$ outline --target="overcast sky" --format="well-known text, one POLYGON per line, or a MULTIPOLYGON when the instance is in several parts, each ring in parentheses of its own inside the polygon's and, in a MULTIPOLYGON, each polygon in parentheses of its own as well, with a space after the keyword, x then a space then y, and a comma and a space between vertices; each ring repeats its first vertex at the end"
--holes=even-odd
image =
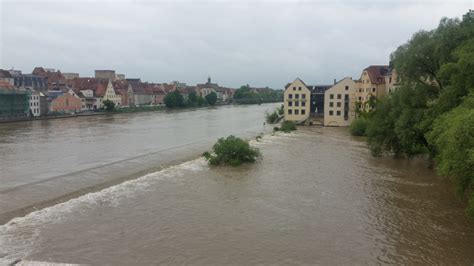
POLYGON ((15 68, 29 74, 35 66, 40 66, 59 69, 63 72, 76 72, 83 76, 94 76, 94 69, 113 69, 129 78, 140 77, 143 81, 166 82, 177 80, 190 84, 203 83, 209 74, 213 80, 223 86, 238 87, 243 84, 281 88, 288 82, 299 76, 308 84, 324 84, 348 76, 358 78, 362 69, 371 64, 387 64, 391 52, 409 39, 412 34, 421 29, 434 29, 442 17, 460 17, 470 9, 474 9, 474 0, 428 1, 222 1, 44 1, 0 0, 0 52, 0 68, 6 69, 15 68))

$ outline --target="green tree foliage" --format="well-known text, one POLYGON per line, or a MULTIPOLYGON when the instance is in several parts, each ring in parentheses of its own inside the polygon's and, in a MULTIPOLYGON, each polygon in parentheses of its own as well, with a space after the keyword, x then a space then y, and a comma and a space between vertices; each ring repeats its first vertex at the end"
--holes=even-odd
POLYGON ((366 135, 366 131, 368 124, 368 122, 366 118, 364 117, 358 117, 360 118, 352 122, 349 128, 350 131, 352 135, 357 136, 364 136, 366 135))
POLYGON ((211 93, 205 96, 205 98, 206 100, 209 105, 215 105, 215 104, 217 101, 217 94, 215 92, 211 92, 211 93))
POLYGON ((437 168, 440 174, 453 178, 458 185, 459 192, 463 194, 467 191, 471 191, 470 214, 474 216, 474 183, 474 91, 463 100, 462 104, 437 118, 434 123, 433 130, 427 134, 428 140, 433 145, 437 152, 435 158, 437 164, 437 168))
POLYGON ((237 166, 247 162, 255 162, 258 157, 260 156, 260 152, 257 148, 251 147, 248 143, 241 139, 231 135, 226 138, 220 138, 217 142, 213 147, 213 153, 211 154, 208 152, 204 153, 203 155, 209 163, 211 165, 229 164, 233 166, 237 166))
POLYGON ((197 106, 199 106, 199 107, 207 105, 207 103, 206 99, 202 98, 204 97, 198 96, 196 100, 197 106))
POLYGON ((113 101, 106 99, 108 100, 104 100, 103 103, 104 109, 107 111, 113 111, 115 108, 115 103, 113 101))
POLYGON ((274 126, 274 131, 281 131, 286 133, 290 133, 292 131, 297 130, 297 128, 295 124, 291 121, 284 121, 280 127, 281 128, 275 127, 274 126))
POLYGON ((187 106, 196 106, 197 104, 198 98, 196 92, 193 91, 193 92, 188 93, 187 106))
POLYGON ((279 102, 283 101, 283 91, 279 90, 268 90, 261 92, 256 92, 247 85, 244 85, 235 91, 234 96, 234 102, 241 104, 254 104, 272 102, 279 102))
MULTIPOLYGON (((442 19, 438 27, 431 31, 421 31, 417 33, 405 44, 401 46, 391 55, 391 59, 401 80, 400 88, 389 96, 376 101, 373 111, 367 114, 359 114, 367 119, 368 124, 365 133, 368 138, 369 147, 374 155, 379 155, 385 152, 401 157, 409 157, 419 154, 428 154, 436 160, 438 172, 442 175, 449 176, 456 180, 461 192, 472 191, 474 146, 473 137, 474 127, 473 102, 472 98, 474 93, 474 11, 470 11, 464 15, 462 20, 454 19, 442 19)), ((474 195, 471 194, 469 212, 474 218, 474 195)))
POLYGON ((175 91, 169 93, 165 96, 164 101, 165 105, 169 108, 173 108, 184 107, 185 105, 184 101, 184 97, 181 95, 179 91, 175 90, 175 91))

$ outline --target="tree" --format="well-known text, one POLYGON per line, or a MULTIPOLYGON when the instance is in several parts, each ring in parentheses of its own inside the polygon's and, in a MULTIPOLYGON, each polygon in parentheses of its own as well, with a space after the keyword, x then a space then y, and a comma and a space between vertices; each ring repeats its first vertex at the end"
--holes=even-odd
POLYGON ((207 105, 207 103, 206 99, 202 98, 204 97, 198 96, 196 101, 198 106, 200 107, 203 106, 207 105))
POLYGON ((459 192, 462 196, 466 191, 471 191, 471 198, 468 211, 471 217, 474 217, 474 123, 474 87, 470 95, 463 100, 463 103, 459 106, 444 114, 435 120, 433 130, 427 134, 429 142, 433 145, 437 152, 435 158, 437 165, 437 169, 440 174, 452 178, 457 183, 459 192))
POLYGON ((211 92, 211 93, 205 96, 205 98, 208 104, 210 105, 214 105, 217 101, 217 94, 215 92, 211 92))
POLYGON ((113 101, 106 99, 108 100, 104 100, 103 103, 104 109, 107 111, 111 111, 115 109, 115 103, 113 101))
POLYGON ((185 106, 184 99, 184 98, 180 93, 180 92, 176 90, 174 91, 169 93, 165 96, 164 100, 166 107, 170 108, 183 107, 185 106))
POLYGON ((193 91, 188 94, 188 105, 191 106, 195 106, 197 104, 197 100, 198 101, 196 92, 193 91))
POLYGON ((404 156, 409 157, 419 154, 427 154, 436 161, 438 172, 442 175, 450 177, 458 183, 458 189, 463 195, 471 193, 467 213, 474 218, 474 146, 474 11, 470 11, 463 16, 462 22, 456 19, 442 19, 437 29, 430 31, 422 31, 417 33, 405 44, 400 47, 390 56, 401 79, 401 85, 397 91, 384 98, 376 100, 374 111, 362 115, 367 119, 368 123, 366 131, 369 147, 374 155, 380 155, 386 151, 398 157, 404 156))
POLYGON ((247 162, 255 162, 258 157, 260 156, 260 152, 257 148, 251 147, 248 143, 241 139, 231 135, 226 138, 222 138, 218 139, 217 143, 213 147, 213 155, 206 151, 203 155, 210 165, 229 164, 233 166, 237 166, 247 162))

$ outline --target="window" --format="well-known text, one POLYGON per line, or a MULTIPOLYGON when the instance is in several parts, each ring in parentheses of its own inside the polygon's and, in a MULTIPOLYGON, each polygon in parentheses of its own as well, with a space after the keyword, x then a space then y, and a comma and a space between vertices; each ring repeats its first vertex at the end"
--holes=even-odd
POLYGON ((297 109, 295 109, 295 115, 299 115, 299 110, 297 109))
POLYGON ((337 107, 341 107, 341 102, 337 102, 337 107))
POLYGON ((306 94, 302 94, 301 97, 302 95, 302 99, 306 99, 306 94))
POLYGON ((344 120, 348 120, 349 119, 348 115, 348 111, 344 111, 344 120))
POLYGON ((305 109, 301 110, 301 114, 304 115, 305 115, 305 110, 303 110, 305 109))
POLYGON ((298 91, 301 91, 302 88, 300 87, 298 87, 298 91))
POLYGON ((332 102, 330 102, 329 105, 329 107, 334 107, 334 103, 332 102))
POLYGON ((390 75, 389 79, 389 83, 392 83, 392 77, 390 75))
POLYGON ((304 102, 301 102, 301 106, 306 106, 306 102, 302 101, 304 102))
POLYGON ((289 101, 288 103, 288 107, 289 105, 291 107, 293 104, 293 102, 289 101))
POLYGON ((293 91, 296 91, 296 87, 293 87, 293 91))
POLYGON ((329 115, 332 116, 333 116, 333 111, 331 111, 333 110, 329 111, 329 115))
POLYGON ((330 94, 330 99, 334 99, 334 94, 330 94))
POLYGON ((342 97, 342 95, 341 94, 337 94, 337 99, 341 99, 342 97))
POLYGON ((292 115, 292 109, 288 109, 288 115, 292 115))
POLYGON ((341 111, 337 111, 336 115, 337 113, 337 116, 339 116, 341 115, 341 111))
POLYGON ((297 100, 295 103, 295 106, 299 106, 299 102, 297 100))
POLYGON ((358 97, 358 100, 361 101, 362 101, 362 97, 358 97))
POLYGON ((292 94, 288 94, 288 98, 291 99, 293 98, 293 95, 292 94))
POLYGON ((349 86, 345 86, 345 90, 349 90, 349 86))
POLYGON ((375 92, 377 90, 374 88, 373 87, 372 92, 375 92))
POLYGON ((299 99, 299 94, 295 94, 295 99, 299 99))

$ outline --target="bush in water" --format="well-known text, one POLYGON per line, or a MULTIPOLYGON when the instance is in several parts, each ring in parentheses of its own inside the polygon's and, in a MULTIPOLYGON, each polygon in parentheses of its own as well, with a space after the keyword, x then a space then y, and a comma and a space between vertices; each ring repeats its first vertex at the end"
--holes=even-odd
POLYGON ((206 151, 203 155, 210 165, 229 164, 233 166, 237 166, 247 162, 255 162, 258 157, 260 156, 260 152, 257 148, 251 147, 248 143, 241 139, 231 135, 226 138, 220 138, 217 142, 213 147, 213 155, 206 151))

